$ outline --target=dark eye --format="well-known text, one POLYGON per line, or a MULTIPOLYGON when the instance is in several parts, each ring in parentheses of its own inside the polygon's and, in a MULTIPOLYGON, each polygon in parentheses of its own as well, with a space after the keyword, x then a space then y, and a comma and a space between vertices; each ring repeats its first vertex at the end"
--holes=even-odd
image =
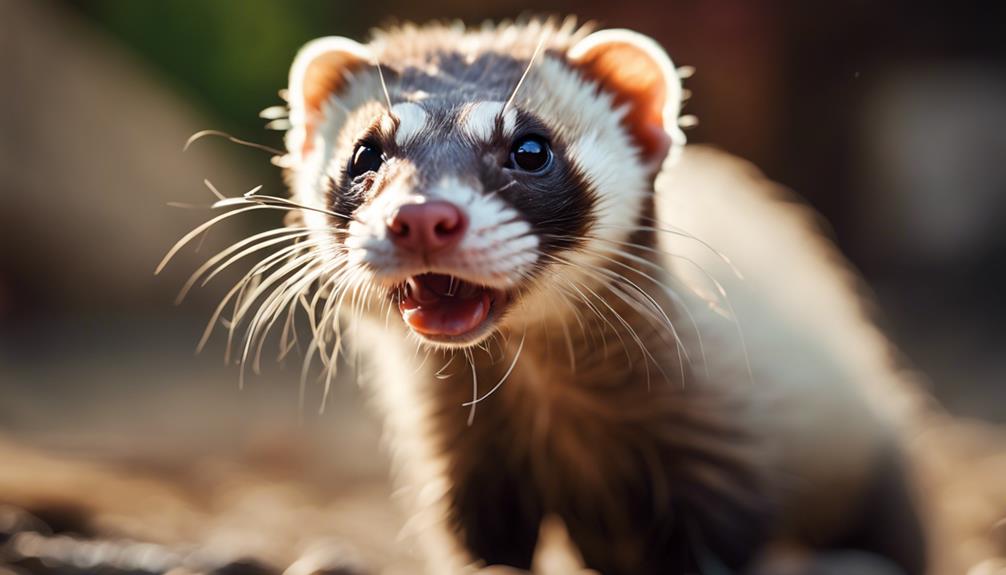
POLYGON ((356 148, 350 163, 348 172, 351 179, 370 172, 376 172, 384 162, 383 153, 378 145, 371 143, 365 142, 359 144, 356 148))
POLYGON ((544 170, 551 164, 553 156, 550 146, 544 138, 534 135, 519 138, 511 148, 510 159, 508 167, 515 168, 528 172, 536 173, 544 170))

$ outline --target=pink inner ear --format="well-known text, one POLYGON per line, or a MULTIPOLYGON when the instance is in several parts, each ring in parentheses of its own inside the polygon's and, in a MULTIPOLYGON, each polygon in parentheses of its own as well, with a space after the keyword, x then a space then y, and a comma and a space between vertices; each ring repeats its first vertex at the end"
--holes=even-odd
POLYGON ((604 90, 613 94, 615 106, 627 106, 629 110, 622 121, 642 151, 644 158, 650 161, 659 161, 668 153, 671 142, 664 125, 663 111, 667 95, 666 81, 656 63, 640 49, 629 44, 611 43, 599 45, 583 55, 575 65, 587 75, 599 83, 604 90))
POLYGON ((319 56, 310 63, 304 75, 302 97, 306 116, 304 144, 302 150, 302 155, 307 155, 313 147, 313 134, 315 125, 319 120, 323 104, 331 95, 343 89, 346 83, 346 74, 355 72, 368 65, 366 61, 351 53, 339 51, 332 51, 319 56))

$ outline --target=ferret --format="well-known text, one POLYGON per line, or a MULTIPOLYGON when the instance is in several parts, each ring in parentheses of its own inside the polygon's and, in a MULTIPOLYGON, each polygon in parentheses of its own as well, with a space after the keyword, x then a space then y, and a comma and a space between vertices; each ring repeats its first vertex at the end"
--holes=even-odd
POLYGON ((284 349, 295 309, 306 310, 313 338, 305 362, 320 356, 330 381, 343 356, 362 356, 360 369, 383 415, 397 476, 414 518, 409 524, 432 573, 467 573, 490 565, 529 570, 543 520, 558 519, 585 567, 603 574, 846 573, 910 575, 932 572, 919 488, 906 453, 907 430, 931 406, 873 323, 856 278, 815 227, 814 217, 746 165, 711 149, 687 146, 681 126, 682 74, 655 40, 627 30, 598 30, 569 21, 530 20, 471 29, 449 24, 405 25, 377 32, 367 45, 340 36, 313 40, 298 53, 290 70, 284 158, 291 199, 245 197, 242 201, 287 211, 287 226, 264 239, 296 242, 261 261, 250 278, 232 290, 239 320, 251 318, 244 349, 247 362, 270 329, 284 324, 284 349))

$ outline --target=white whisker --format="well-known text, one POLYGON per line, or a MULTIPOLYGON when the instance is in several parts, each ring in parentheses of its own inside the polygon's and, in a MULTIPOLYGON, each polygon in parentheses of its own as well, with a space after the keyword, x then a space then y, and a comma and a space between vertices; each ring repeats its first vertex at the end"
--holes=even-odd
MULTIPOLYGON (((525 329, 515 353, 514 358, 509 367, 497 384, 488 392, 482 396, 476 398, 471 401, 463 403, 462 406, 472 406, 483 401, 496 392, 508 378, 515 367, 523 349, 526 336, 526 329, 525 329)), ((474 413, 474 409, 470 418, 469 425, 474 413)))
POLYGON ((202 130, 189 137, 183 147, 183 151, 187 151, 190 146, 195 142, 205 137, 210 136, 222 137, 232 142, 237 144, 262 150, 273 154, 282 156, 286 152, 261 144, 259 144, 237 138, 225 132, 217 130, 202 130))

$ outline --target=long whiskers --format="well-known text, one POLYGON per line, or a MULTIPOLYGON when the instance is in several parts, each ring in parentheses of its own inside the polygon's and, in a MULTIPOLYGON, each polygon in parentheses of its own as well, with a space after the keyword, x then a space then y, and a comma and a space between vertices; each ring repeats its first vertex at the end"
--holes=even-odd
POLYGON ((277 228, 258 233, 238 242, 219 252, 204 263, 190 276, 176 298, 175 303, 179 304, 204 274, 225 258, 231 257, 214 269, 212 273, 204 279, 201 285, 205 286, 213 277, 237 261, 255 252, 276 245, 308 236, 314 231, 308 228, 298 227, 300 228, 277 228), (235 252, 244 248, 250 244, 254 244, 236 255, 230 256, 235 252))
POLYGON ((694 241, 706 249, 725 264, 738 279, 745 279, 741 272, 727 255, 717 249, 707 242, 688 232, 677 227, 672 227, 664 225, 650 217, 643 216, 644 219, 654 222, 653 226, 642 226, 638 225, 624 226, 609 224, 598 226, 598 229, 609 229, 633 231, 647 231, 671 234, 679 236, 694 241))
MULTIPOLYGON (((650 274, 604 254, 599 253, 595 250, 589 250, 592 254, 630 272, 634 273, 644 278, 658 287, 671 298, 688 318, 696 335, 698 345, 706 375, 709 376, 709 367, 701 330, 689 306, 676 291, 664 282, 650 274)), ((640 287, 623 276, 607 269, 607 274, 611 275, 617 281, 626 281, 660 311, 671 330, 678 345, 682 346, 682 350, 687 354, 681 339, 666 313, 653 298, 653 297, 640 287)), ((601 247, 614 254, 645 266, 652 267, 659 273, 663 268, 650 261, 616 247, 607 248, 601 247)), ((619 244, 623 243, 609 239, 610 243, 619 244)))
MULTIPOLYGON (((308 315, 312 339, 306 351, 302 372, 301 401, 303 405, 304 386, 313 355, 319 354, 325 367, 326 386, 321 410, 327 397, 341 345, 341 333, 335 318, 347 293, 359 291, 360 276, 349 272, 346 265, 346 251, 328 234, 331 230, 298 226, 265 230, 236 242, 207 259, 186 281, 177 298, 179 302, 198 284, 203 286, 240 260, 266 250, 272 250, 253 265, 227 292, 214 310, 198 344, 197 350, 203 349, 217 325, 222 324, 227 332, 224 361, 230 364, 235 342, 240 339, 240 352, 237 362, 240 366, 239 385, 243 388, 246 368, 250 365, 255 373, 260 373, 263 347, 271 331, 282 322, 278 358, 283 358, 298 342, 294 317, 300 309, 308 315), (227 320, 222 317, 228 307, 232 308, 227 320), (319 299, 326 299, 323 309, 319 309, 319 299)), ((252 211, 269 210, 287 211, 300 210, 315 211, 338 218, 347 218, 331 210, 302 204, 291 199, 260 194, 261 186, 236 197, 226 197, 207 179, 205 184, 216 200, 207 208, 227 210, 195 227, 171 247, 154 271, 159 274, 181 249, 219 223, 252 211)))
POLYGON ((188 138, 183 147, 183 151, 187 151, 190 146, 197 141, 207 136, 222 137, 233 143, 265 151, 277 156, 282 156, 286 153, 281 150, 265 145, 241 139, 219 130, 208 129, 197 132, 188 138))
MULTIPOLYGON (((626 245, 639 249, 662 254, 683 261, 695 269, 708 281, 713 285, 720 299, 726 307, 729 318, 734 323, 745 364, 745 368, 750 382, 754 384, 754 377, 751 365, 747 342, 740 319, 737 315, 734 305, 724 285, 696 261, 686 256, 628 242, 620 242, 626 245)), ((734 270, 737 278, 743 280, 743 275, 734 267, 730 260, 720 258, 734 270)), ((654 263, 637 257, 637 260, 651 267, 657 267, 654 263)), ((622 254, 631 258, 631 254, 622 254)))
POLYGON ((514 101, 519 91, 542 50, 550 32, 547 27, 542 30, 540 38, 530 59, 521 76, 512 91, 510 95, 501 108, 497 118, 497 127, 502 127, 505 112, 514 101))
POLYGON ((388 114, 393 118, 395 117, 392 111, 393 106, 383 70, 383 66, 379 60, 374 62, 378 72, 380 82, 385 100, 388 114))
MULTIPOLYGON (((667 381, 671 380, 643 341, 634 326, 602 296, 589 286, 581 282, 576 282, 580 288, 586 291, 605 308, 609 311, 639 348, 644 357, 643 366, 648 388, 651 380, 650 367, 651 362, 667 381)), ((617 298, 643 316, 647 317, 646 312, 637 306, 640 304, 617 289, 612 289, 611 282, 599 282, 611 293, 617 298)), ((556 256, 551 256, 556 261, 569 265, 573 263, 556 256)), ((678 352, 681 353, 681 343, 678 339, 678 352)), ((619 329, 614 332, 619 335, 619 329)), ((679 362, 683 366, 685 362, 679 362)))
POLYGON ((475 360, 470 349, 466 348, 462 351, 470 365, 472 378, 472 401, 469 402, 470 410, 466 425, 470 426, 473 424, 476 411, 478 392, 478 375, 475 360))
MULTIPOLYGON (((671 252, 652 246, 629 241, 593 236, 570 237, 562 236, 562 239, 570 239, 582 241, 580 248, 593 255, 645 278, 659 287, 673 299, 687 316, 695 329, 705 369, 708 375, 709 368, 701 333, 693 313, 675 290, 658 278, 667 270, 665 266, 630 252, 630 249, 681 260, 694 268, 715 288, 717 296, 725 308, 727 317, 733 324, 736 331, 745 367, 749 381, 753 383, 754 379, 746 337, 732 301, 724 285, 696 261, 684 255, 671 252), (654 270, 652 274, 600 253, 595 249, 590 248, 591 242, 605 244, 597 247, 637 265, 654 270)), ((612 229, 631 232, 640 230, 678 235, 695 241, 727 266, 736 278, 743 280, 744 276, 728 256, 694 235, 679 229, 662 226, 626 226, 604 225, 596 229, 612 229)), ((707 299, 693 287, 686 284, 699 297, 707 299)))
MULTIPOLYGON (((526 328, 523 333, 517 349, 514 355, 514 358, 506 371, 497 384, 496 384, 485 394, 477 397, 470 401, 462 404, 464 406, 471 406, 473 409, 476 404, 480 403, 495 393, 509 377, 515 367, 518 360, 522 352, 526 336, 526 328)), ((474 414, 474 408, 471 413, 474 414)))

